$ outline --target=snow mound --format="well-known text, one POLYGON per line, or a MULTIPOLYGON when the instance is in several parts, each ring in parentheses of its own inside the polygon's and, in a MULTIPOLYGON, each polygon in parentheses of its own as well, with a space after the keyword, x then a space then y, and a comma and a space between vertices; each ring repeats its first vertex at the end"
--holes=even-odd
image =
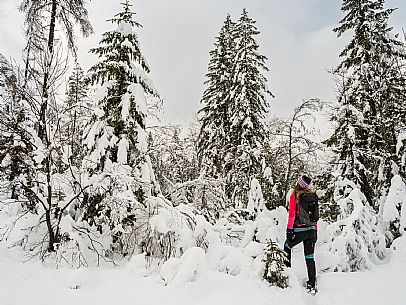
POLYGON ((259 256, 264 254, 265 247, 264 244, 263 244, 253 241, 249 243, 244 250, 244 251, 247 256, 255 258, 259 256))
POLYGON ((278 245, 282 245, 285 241, 285 237, 287 221, 287 210, 283 207, 279 207, 271 211, 265 210, 263 212, 259 213, 256 220, 252 222, 247 222, 245 230, 244 237, 242 238, 241 245, 246 246, 250 243, 249 242, 255 239, 262 243, 266 244, 272 240, 278 243, 278 245))
POLYGON ((208 265, 211 270, 218 271, 234 276, 240 275, 241 274, 250 277, 254 277, 258 278, 263 273, 264 267, 264 263, 262 262, 264 245, 256 242, 251 242, 244 248, 238 248, 231 246, 221 245, 221 244, 209 247, 207 254, 208 265))
POLYGON ((148 264, 146 259, 145 254, 138 254, 132 256, 127 266, 128 269, 133 273, 140 276, 144 277, 149 275, 148 270, 148 264))
POLYGON ((160 275, 161 277, 164 281, 166 285, 172 283, 177 274, 179 270, 180 260, 179 258, 169 258, 163 265, 161 268, 160 275))
POLYGON ((316 261, 317 259, 317 269, 320 271, 332 271, 336 270, 341 261, 339 256, 335 254, 328 251, 318 251, 316 261))
POLYGON ((242 251, 237 248, 229 248, 225 256, 219 261, 219 265, 218 267, 219 271, 232 275, 236 275, 240 274, 243 268, 243 266, 246 262, 247 258, 242 251))
POLYGON ((161 276, 165 283, 169 285, 181 288, 189 282, 193 282, 197 280, 206 272, 207 268, 206 253, 202 248, 196 247, 192 247, 187 250, 181 257, 180 259, 172 258, 166 261, 163 265, 161 269, 161 276))
MULTIPOLYGON (((393 221, 400 218, 400 214, 399 212, 404 205, 406 205, 406 186, 402 179, 399 175, 395 175, 391 181, 391 186, 386 200, 384 205, 383 212, 383 217, 384 221, 388 222, 393 221)), ((401 224, 406 226, 406 224, 401 224)))
POLYGON ((406 237, 405 235, 396 239, 395 239, 391 247, 394 252, 395 261, 396 260, 406 262, 406 237))

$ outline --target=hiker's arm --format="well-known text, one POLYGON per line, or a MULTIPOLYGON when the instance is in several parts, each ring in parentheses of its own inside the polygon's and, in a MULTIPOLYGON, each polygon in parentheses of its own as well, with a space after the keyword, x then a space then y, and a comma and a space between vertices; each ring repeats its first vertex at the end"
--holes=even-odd
POLYGON ((295 195, 293 192, 292 195, 290 197, 289 208, 289 212, 287 229, 293 229, 295 218, 296 206, 296 202, 295 195))

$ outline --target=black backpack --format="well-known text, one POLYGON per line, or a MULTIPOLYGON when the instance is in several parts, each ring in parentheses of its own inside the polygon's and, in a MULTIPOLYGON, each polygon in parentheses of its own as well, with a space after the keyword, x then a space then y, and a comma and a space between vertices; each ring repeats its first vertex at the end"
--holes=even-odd
POLYGON ((319 199, 316 193, 303 193, 299 195, 299 201, 297 205, 296 210, 295 224, 303 226, 314 226, 319 219, 319 206, 318 201, 319 199))

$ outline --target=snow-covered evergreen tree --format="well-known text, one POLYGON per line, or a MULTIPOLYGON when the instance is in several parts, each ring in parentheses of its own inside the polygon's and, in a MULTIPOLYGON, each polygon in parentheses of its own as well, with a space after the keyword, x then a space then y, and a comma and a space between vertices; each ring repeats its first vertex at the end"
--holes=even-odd
POLYGON ((287 288, 289 284, 289 278, 284 272, 285 268, 286 254, 275 242, 271 241, 268 245, 265 254, 264 258, 265 266, 264 279, 269 282, 272 286, 276 286, 282 288, 287 288))
POLYGON ((337 177, 354 181, 365 195, 371 205, 377 210, 379 203, 379 199, 385 196, 389 187, 393 171, 397 171, 399 167, 399 161, 396 152, 396 142, 398 126, 405 114, 404 107, 406 78, 399 65, 406 57, 404 45, 390 34, 391 29, 388 25, 388 19, 393 10, 384 8, 385 0, 343 0, 342 11, 347 13, 335 30, 339 37, 350 30, 354 31, 352 39, 340 55, 342 61, 335 71, 340 78, 340 90, 338 98, 339 105, 333 118, 337 125, 334 134, 327 142, 337 153, 337 177))
POLYGON ((263 144, 265 132, 264 119, 269 109, 268 97, 273 96, 267 87, 267 81, 264 75, 268 70, 265 64, 267 58, 259 53, 259 46, 255 38, 260 33, 255 26, 256 21, 250 18, 245 8, 235 26, 235 35, 236 47, 233 61, 230 98, 233 101, 228 110, 229 119, 231 124, 227 136, 227 141, 224 145, 225 149, 225 172, 227 183, 227 193, 237 207, 242 207, 246 205, 251 179, 261 174, 262 166, 261 148, 263 144))
POLYGON ((158 97, 158 94, 147 75, 149 68, 147 63, 141 52, 137 35, 134 29, 141 26, 133 18, 134 14, 131 10, 131 6, 127 0, 124 4, 124 10, 109 21, 118 26, 115 30, 104 33, 99 47, 90 51, 100 58, 99 62, 89 69, 91 85, 100 85, 94 99, 97 104, 94 118, 85 141, 89 150, 88 156, 85 161, 85 168, 91 172, 102 172, 107 164, 118 163, 135 168, 140 165, 145 158, 147 137, 145 130, 147 111, 147 95, 158 97))
POLYGON ((332 115, 331 119, 336 123, 336 127, 332 136, 325 143, 330 146, 335 154, 334 165, 332 174, 334 182, 331 186, 334 189, 335 197, 340 198, 346 197, 352 191, 352 187, 344 182, 349 181, 353 182, 364 191, 371 193, 371 187, 367 179, 364 166, 362 160, 363 147, 360 145, 359 134, 364 134, 368 131, 366 131, 362 121, 363 116, 361 110, 362 108, 356 95, 350 87, 351 78, 343 78, 342 83, 338 83, 338 88, 339 92, 338 99, 339 106, 337 106, 332 115))
POLYGON ((89 78, 92 84, 98 87, 93 101, 98 104, 94 110, 94 116, 88 127, 84 141, 87 152, 82 165, 88 176, 84 184, 89 187, 86 193, 84 205, 84 219, 88 220, 90 224, 96 224, 100 231, 104 231, 104 225, 108 229, 113 229, 113 242, 121 236, 127 227, 131 227, 136 219, 135 214, 143 209, 145 197, 151 194, 154 190, 155 179, 150 160, 147 154, 147 134, 145 130, 147 113, 147 98, 159 98, 158 93, 148 77, 149 67, 141 52, 138 37, 135 31, 140 25, 134 18, 130 3, 126 1, 123 5, 123 10, 108 21, 117 26, 114 30, 104 33, 100 42, 100 46, 90 51, 99 57, 99 62, 90 68, 90 74, 89 78))
POLYGON ((235 37, 235 24, 231 19, 230 15, 228 15, 221 29, 218 37, 216 37, 215 48, 210 53, 210 60, 206 77, 207 79, 205 83, 207 86, 202 98, 203 108, 199 111, 201 127, 198 142, 198 154, 200 167, 206 176, 217 178, 224 177, 224 158, 226 153, 225 149, 231 124, 230 117, 230 108, 233 101, 230 95, 232 80, 232 70, 234 65, 236 44, 235 37))
POLYGON ((366 198, 352 181, 342 182, 346 185, 352 185, 352 191, 343 198, 337 200, 341 210, 341 219, 332 225, 325 231, 330 232, 327 244, 328 250, 338 256, 340 260, 337 265, 336 270, 345 272, 369 269, 372 263, 378 263, 383 260, 386 254, 386 243, 384 234, 382 232, 380 218, 370 205, 366 198))
POLYGON ((223 178, 226 182, 226 196, 236 207, 247 208, 248 194, 252 178, 257 177, 261 174, 261 149, 265 133, 264 118, 269 106, 267 98, 272 95, 266 85, 266 79, 263 73, 268 71, 265 62, 267 58, 259 53, 259 46, 255 39, 259 32, 255 25, 255 21, 248 16, 247 10, 244 9, 239 20, 234 23, 228 15, 215 44, 215 49, 210 53, 211 57, 206 84, 208 85, 202 100, 204 106, 200 112, 201 116, 200 121, 202 125, 199 137, 198 148, 199 160, 204 174, 216 178, 223 178))
POLYGON ((390 34, 391 29, 388 25, 388 19, 394 9, 384 9, 385 0, 343 0, 342 9, 346 14, 335 31, 339 37, 352 30, 353 36, 340 55, 342 62, 334 71, 337 78, 338 92, 338 105, 333 111, 332 120, 335 124, 335 132, 326 142, 335 152, 332 175, 333 179, 332 187, 334 191, 333 199, 341 208, 339 221, 333 225, 336 229, 329 249, 342 258, 338 269, 345 271, 361 270, 369 267, 371 262, 380 261, 385 255, 385 242, 381 217, 377 214, 387 195, 392 177, 399 171, 400 164, 396 149, 397 137, 404 113, 405 89, 406 79, 401 66, 402 61, 406 58, 404 45, 390 34))

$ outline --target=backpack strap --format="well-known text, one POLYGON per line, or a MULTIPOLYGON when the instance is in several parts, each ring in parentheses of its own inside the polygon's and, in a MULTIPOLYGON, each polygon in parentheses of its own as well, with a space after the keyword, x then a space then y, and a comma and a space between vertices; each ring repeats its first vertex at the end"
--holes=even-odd
POLYGON ((298 197, 297 198, 295 194, 296 206, 295 216, 294 227, 296 224, 296 226, 300 225, 298 221, 299 220, 300 210, 300 203, 299 205, 300 200, 299 198, 301 194, 300 193, 298 197))

